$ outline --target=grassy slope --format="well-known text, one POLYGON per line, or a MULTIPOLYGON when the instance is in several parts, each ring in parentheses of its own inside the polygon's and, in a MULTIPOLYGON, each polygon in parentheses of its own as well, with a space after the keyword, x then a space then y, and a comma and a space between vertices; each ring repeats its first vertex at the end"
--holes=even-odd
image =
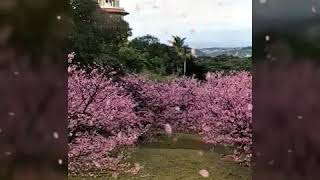
MULTIPOLYGON (((192 135, 176 134, 177 141, 173 141, 172 138, 161 137, 158 143, 151 143, 139 146, 130 159, 131 162, 138 163, 144 166, 143 170, 137 176, 120 175, 117 179, 124 180, 136 179, 149 180, 180 180, 178 179, 187 180, 207 179, 218 180, 246 180, 250 179, 250 170, 233 162, 228 162, 220 160, 222 153, 226 153, 228 150, 222 147, 216 147, 214 151, 209 151, 210 147, 201 143, 199 137, 192 135), (203 178, 197 173, 202 169, 208 170, 210 174, 209 178, 203 178), (204 154, 199 153, 200 151, 204 154)), ((72 180, 78 180, 82 179, 91 180, 90 178, 68 178, 72 180)), ((110 179, 115 179, 115 178, 102 177, 101 180, 110 179)))

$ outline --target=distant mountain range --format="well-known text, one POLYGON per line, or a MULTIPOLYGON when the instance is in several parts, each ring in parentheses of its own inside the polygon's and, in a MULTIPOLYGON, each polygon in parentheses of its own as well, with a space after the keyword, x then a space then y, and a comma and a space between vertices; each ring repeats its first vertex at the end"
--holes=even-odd
POLYGON ((199 57, 203 56, 214 57, 221 55, 225 55, 239 57, 251 57, 252 55, 252 47, 238 47, 234 48, 210 48, 196 49, 195 51, 195 55, 199 57))

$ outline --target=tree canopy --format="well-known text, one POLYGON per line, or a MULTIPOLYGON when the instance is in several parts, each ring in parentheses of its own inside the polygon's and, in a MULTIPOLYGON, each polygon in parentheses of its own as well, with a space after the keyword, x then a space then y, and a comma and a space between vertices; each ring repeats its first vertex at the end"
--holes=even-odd
POLYGON ((97 63, 101 65, 118 66, 121 64, 117 59, 118 59, 120 47, 127 43, 127 40, 131 33, 128 23, 120 18, 116 18, 112 17, 105 12, 99 11, 99 7, 96 1, 90 0, 71 0, 72 14, 72 31, 70 35, 71 50, 76 53, 75 62, 79 62, 83 65, 97 63))

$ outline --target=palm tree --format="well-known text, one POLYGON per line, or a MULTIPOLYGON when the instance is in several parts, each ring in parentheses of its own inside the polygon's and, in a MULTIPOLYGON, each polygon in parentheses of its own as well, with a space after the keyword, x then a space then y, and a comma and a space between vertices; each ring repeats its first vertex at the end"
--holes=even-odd
MULTIPOLYGON (((173 36, 173 41, 172 39, 171 44, 175 51, 178 55, 181 60, 183 61, 184 67, 184 76, 186 73, 186 63, 187 59, 193 58, 192 57, 191 50, 185 43, 186 38, 182 38, 178 36, 173 36)), ((178 70, 178 67, 177 68, 178 70)))

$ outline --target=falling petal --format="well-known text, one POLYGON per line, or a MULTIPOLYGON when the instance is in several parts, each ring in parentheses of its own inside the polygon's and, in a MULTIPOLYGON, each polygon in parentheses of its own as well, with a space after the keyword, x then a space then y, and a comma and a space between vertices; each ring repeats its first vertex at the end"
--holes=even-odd
POLYGON ((172 129, 170 125, 171 124, 165 124, 165 132, 170 135, 171 133, 172 135, 172 129))
POLYGON ((265 38, 266 41, 270 41, 270 36, 268 35, 266 35, 265 38))
POLYGON ((59 134, 56 132, 54 132, 53 135, 54 139, 58 139, 59 138, 59 134))
POLYGON ((209 177, 209 172, 206 170, 200 170, 199 173, 201 176, 206 178, 209 177))

